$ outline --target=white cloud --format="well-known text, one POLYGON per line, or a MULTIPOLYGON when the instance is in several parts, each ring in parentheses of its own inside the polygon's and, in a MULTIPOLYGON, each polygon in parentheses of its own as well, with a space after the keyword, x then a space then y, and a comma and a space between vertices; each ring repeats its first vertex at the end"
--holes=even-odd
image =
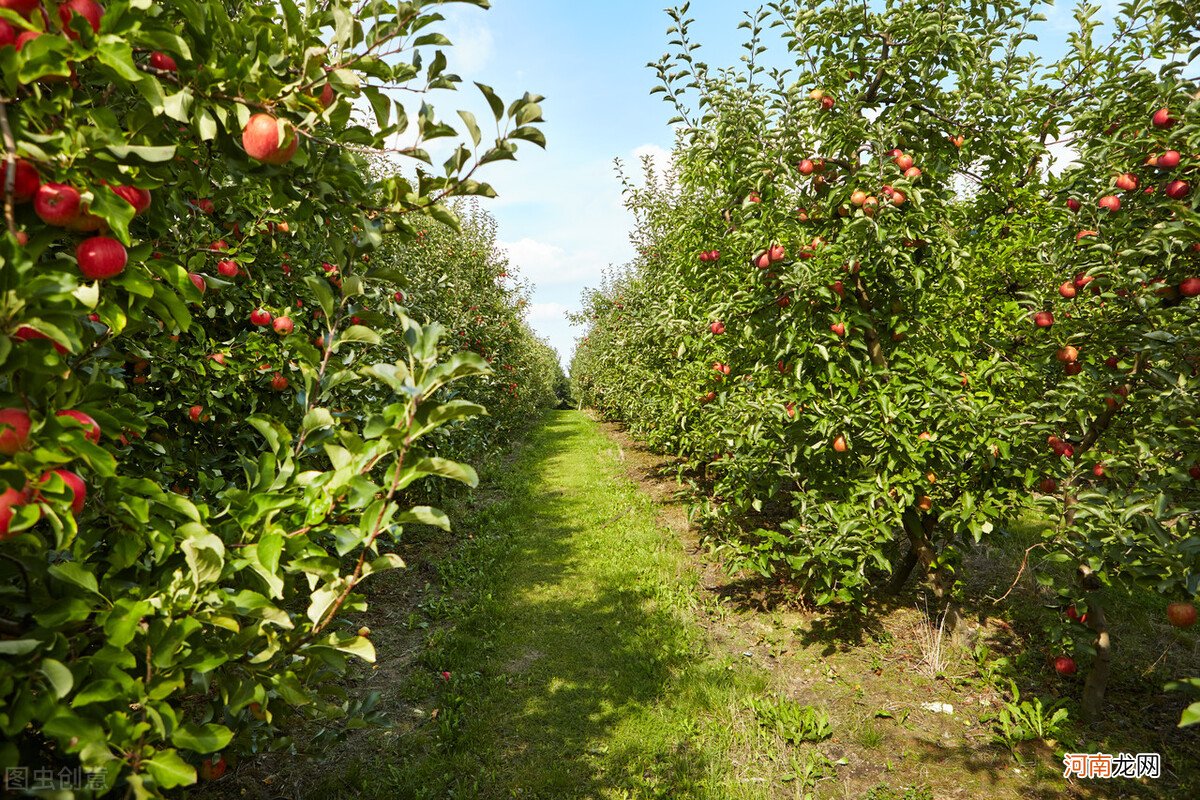
POLYGON ((452 71, 466 78, 471 77, 478 79, 492 59, 494 51, 494 38, 490 29, 484 24, 482 16, 477 14, 469 16, 464 14, 447 20, 446 34, 453 44, 453 49, 447 54, 451 61, 452 71))
POLYGON ((499 246, 507 252, 510 263, 516 267, 522 277, 533 283, 537 289, 567 284, 590 284, 598 281, 607 262, 602 254, 592 250, 582 249, 568 250, 562 246, 530 238, 524 238, 514 242, 499 241, 499 246))
POLYGON ((530 323, 541 322, 558 322, 565 319, 565 315, 570 309, 564 304, 553 302, 546 303, 532 303, 528 308, 527 318, 530 323))

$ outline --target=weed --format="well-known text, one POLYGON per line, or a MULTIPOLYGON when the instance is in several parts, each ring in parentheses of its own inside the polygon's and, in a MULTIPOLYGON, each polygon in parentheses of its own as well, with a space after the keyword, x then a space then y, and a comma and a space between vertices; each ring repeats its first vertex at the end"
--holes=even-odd
POLYGON ((809 741, 821 741, 832 736, 832 729, 827 713, 812 706, 804 706, 785 698, 753 698, 749 705, 755 712, 759 722, 763 727, 779 736, 789 743, 796 744, 809 741))
POLYGON ((1011 702, 1005 701, 1004 706, 994 720, 995 741, 1006 746, 1015 759, 1020 760, 1014 746, 1020 742, 1038 740, 1046 741, 1059 738, 1069 713, 1061 700, 1047 706, 1039 697, 1031 701, 1021 701, 1019 690, 1014 682, 1010 681, 1013 698, 1011 702))

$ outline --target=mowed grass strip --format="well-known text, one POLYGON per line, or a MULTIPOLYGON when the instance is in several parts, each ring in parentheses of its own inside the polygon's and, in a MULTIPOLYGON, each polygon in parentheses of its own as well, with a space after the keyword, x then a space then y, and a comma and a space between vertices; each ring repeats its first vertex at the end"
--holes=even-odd
POLYGON ((613 798, 636 797, 754 798, 767 795, 762 779, 743 779, 739 766, 766 743, 744 713, 747 698, 764 692, 768 677, 729 658, 706 656, 703 631, 694 612, 699 585, 678 539, 658 523, 654 503, 624 476, 616 447, 588 416, 578 412, 553 412, 531 436, 514 461, 499 469, 476 502, 480 509, 459 528, 471 536, 438 570, 452 603, 443 611, 451 625, 434 635, 422 662, 430 670, 452 674, 439 691, 437 717, 401 739, 391 761, 357 773, 352 796, 402 798, 613 798))

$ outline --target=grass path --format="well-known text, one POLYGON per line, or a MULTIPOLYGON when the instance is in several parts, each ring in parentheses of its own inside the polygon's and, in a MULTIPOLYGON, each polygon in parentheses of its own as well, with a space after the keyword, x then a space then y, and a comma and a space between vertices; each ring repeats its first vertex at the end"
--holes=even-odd
POLYGON ((617 447, 581 412, 554 412, 495 479, 480 508, 465 526, 474 537, 439 569, 442 582, 455 591, 450 628, 438 634, 422 661, 433 671, 448 670, 452 677, 442 690, 436 722, 405 738, 392 763, 363 782, 382 798, 492 798, 757 797, 762 786, 737 780, 730 769, 744 735, 736 718, 746 696, 763 692, 766 678, 732 660, 704 655, 704 632, 696 620, 697 579, 676 536, 664 535, 654 503, 623 475, 617 447))

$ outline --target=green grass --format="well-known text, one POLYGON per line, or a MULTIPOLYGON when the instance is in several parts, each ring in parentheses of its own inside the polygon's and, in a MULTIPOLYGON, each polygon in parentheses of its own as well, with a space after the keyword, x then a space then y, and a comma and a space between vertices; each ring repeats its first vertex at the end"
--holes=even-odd
POLYGON ((763 780, 744 780, 737 770, 754 748, 756 761, 764 756, 762 737, 745 711, 749 699, 767 691, 767 676, 727 658, 705 655, 704 632, 697 621, 698 584, 679 542, 658 525, 654 503, 624 476, 613 445, 587 416, 577 412, 555 412, 535 431, 513 461, 496 470, 473 515, 458 527, 472 536, 438 568, 449 601, 440 612, 450 624, 431 636, 421 662, 431 675, 446 669, 452 676, 432 699, 437 715, 400 738, 381 764, 355 765, 313 789, 312 797, 449 798, 750 798, 767 796, 763 780))

